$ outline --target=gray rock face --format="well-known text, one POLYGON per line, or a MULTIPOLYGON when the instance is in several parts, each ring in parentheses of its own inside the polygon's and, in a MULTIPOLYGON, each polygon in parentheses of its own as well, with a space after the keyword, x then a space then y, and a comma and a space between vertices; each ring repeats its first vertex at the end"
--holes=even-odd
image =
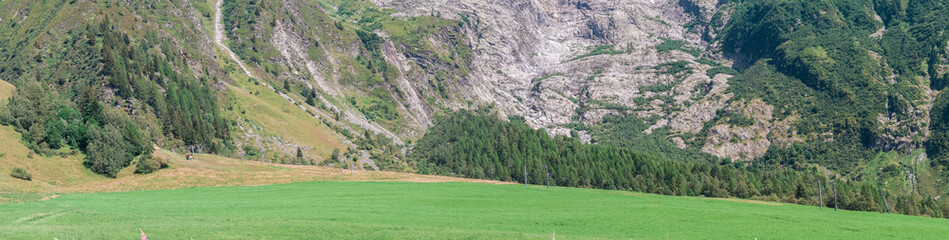
POLYGON ((724 110, 730 112, 755 120, 748 126, 737 126, 730 124, 719 124, 712 127, 709 131, 708 137, 702 149, 704 151, 723 158, 729 158, 733 160, 751 160, 763 156, 771 144, 768 135, 775 124, 771 121, 773 118, 773 107, 764 103, 763 101, 757 99, 749 102, 734 102, 724 110))
MULTIPOLYGON (((693 21, 708 21, 718 11, 731 11, 718 9, 718 0, 684 1, 662 0, 604 1, 465 0, 461 1, 433 0, 376 0, 377 5, 397 10, 401 16, 439 15, 451 19, 467 18, 466 30, 475 54, 470 75, 457 94, 478 103, 497 106, 504 115, 523 115, 531 126, 546 129, 553 134, 570 134, 562 126, 569 123, 598 124, 606 115, 627 114, 643 118, 660 117, 644 132, 648 134, 659 128, 668 128, 674 133, 701 133, 707 122, 714 120, 719 110, 738 112, 755 120, 755 125, 744 127, 719 124, 710 129, 702 150, 717 156, 741 160, 750 160, 762 156, 772 143, 785 147, 801 140, 790 126, 797 118, 774 120, 771 112, 773 108, 760 100, 733 103, 733 94, 727 92, 731 76, 726 74, 707 76, 706 71, 714 66, 700 58, 719 59, 713 64, 730 65, 717 51, 717 44, 706 41, 715 30, 695 30, 682 27, 693 21)), ((679 137, 670 137, 679 148, 688 148, 687 141, 679 137)))
MULTIPOLYGON (((724 94, 727 84, 727 76, 718 77, 710 92, 701 89, 713 82, 704 72, 712 66, 696 62, 702 55, 708 56, 709 43, 703 41, 699 33, 682 27, 695 19, 678 1, 664 0, 612 1, 571 1, 479 0, 452 1, 442 0, 376 0, 377 5, 397 10, 401 16, 437 15, 456 20, 467 17, 466 31, 475 54, 472 61, 471 73, 457 94, 483 105, 494 104, 506 115, 523 115, 531 126, 550 129, 573 122, 596 123, 606 114, 633 113, 642 117, 657 115, 675 120, 678 130, 697 132, 704 122, 710 120, 730 97, 724 94), (656 46, 667 41, 685 44, 684 49, 694 49, 692 55, 683 50, 658 51, 656 46), (660 65, 683 61, 688 69, 683 72, 669 73, 660 65), (666 86, 646 89, 650 86, 666 86)), ((703 17, 710 17, 716 10, 717 1, 700 1, 695 4, 703 17)))
POLYGON ((724 92, 728 87, 727 79, 732 76, 724 74, 719 74, 709 83, 708 92, 709 96, 704 98, 676 115, 672 120, 669 126, 673 130, 680 132, 686 132, 697 133, 701 131, 704 123, 715 118, 717 111, 725 106, 728 100, 730 100, 733 94, 724 92))
MULTIPOLYGON (((275 60, 292 71, 289 77, 327 93, 319 99, 333 112, 339 112, 344 122, 388 136, 398 142, 400 137, 414 138, 431 124, 435 109, 456 109, 492 106, 503 116, 523 115, 529 125, 559 135, 572 135, 568 123, 599 124, 607 115, 628 115, 655 120, 645 133, 651 134, 658 129, 669 129, 674 135, 702 133, 707 122, 715 120, 720 110, 737 112, 746 107, 761 110, 745 113, 758 122, 751 127, 741 127, 719 124, 710 129, 702 150, 718 156, 746 160, 761 156, 772 143, 785 146, 800 140, 790 125, 795 119, 774 120, 768 105, 760 101, 734 103, 733 94, 727 92, 731 76, 727 74, 707 75, 707 70, 717 66, 730 66, 731 62, 719 54, 717 43, 709 41, 719 29, 686 28, 695 22, 707 22, 721 10, 727 22, 729 9, 719 9, 719 0, 636 0, 618 1, 596 0, 576 1, 554 0, 373 0, 377 5, 394 10, 397 17, 438 16, 460 22, 458 30, 473 54, 466 60, 468 73, 451 82, 450 92, 446 98, 433 98, 431 68, 440 68, 432 59, 421 57, 393 41, 384 30, 374 32, 384 40, 381 46, 382 58, 397 70, 389 86, 404 121, 398 126, 376 124, 346 104, 334 104, 326 98, 343 99, 360 90, 342 83, 340 71, 345 71, 345 64, 332 57, 316 60, 307 57, 319 28, 291 21, 276 21, 270 42, 283 58, 275 60)), ((335 52, 358 56, 358 46, 338 43, 340 35, 333 35, 331 43, 319 44, 316 51, 329 57, 335 52)), ((424 39, 437 52, 450 55, 452 42, 437 36, 424 39)), ((288 1, 283 4, 292 15, 302 15, 304 2, 288 1)), ((668 136, 677 147, 686 148, 697 141, 676 136, 668 136)), ((592 136, 582 131, 575 134, 588 143, 592 136)), ((325 117, 333 114, 310 109, 325 117)))
MULTIPOLYGON (((650 134, 658 128, 667 128, 676 133, 701 133, 707 121, 712 121, 720 110, 737 112, 755 120, 755 125, 744 127, 719 124, 710 129, 702 150, 717 156, 739 160, 750 160, 762 156, 773 143, 784 147, 800 140, 790 126, 796 117, 775 121, 771 112, 773 108, 760 100, 732 103, 733 94, 727 92, 730 75, 707 76, 705 71, 713 67, 698 59, 725 59, 714 53, 717 46, 704 40, 700 31, 681 27, 694 20, 708 21, 717 10, 718 1, 662 1, 543 1, 483 0, 451 1, 429 0, 377 0, 380 6, 392 8, 407 16, 438 14, 448 18, 467 17, 471 23, 467 29, 475 54, 471 75, 460 93, 464 98, 498 106, 504 114, 525 116, 530 126, 547 129, 554 134, 570 134, 559 126, 571 123, 598 124, 606 115, 629 114, 643 118, 660 117, 644 132, 650 134), (669 43, 683 45, 677 48, 659 47, 669 43)), ((689 147, 682 137, 671 137, 672 142, 681 148, 689 147)), ((717 64, 731 64, 720 60, 717 64)))

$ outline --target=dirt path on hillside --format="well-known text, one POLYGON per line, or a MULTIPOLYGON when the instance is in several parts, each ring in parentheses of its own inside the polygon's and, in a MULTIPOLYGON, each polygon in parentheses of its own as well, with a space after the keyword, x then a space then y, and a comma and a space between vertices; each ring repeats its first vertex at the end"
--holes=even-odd
POLYGON ((249 71, 249 70, 236 54, 228 47, 226 45, 224 42, 226 38, 222 21, 223 21, 222 6, 224 0, 218 0, 215 4, 214 30, 214 39, 215 43, 225 51, 239 66, 246 74, 252 78, 256 78, 254 74, 249 71))
MULTIPOLYGON (((246 75, 254 79, 260 79, 255 75, 254 75, 246 65, 225 43, 226 37, 223 24, 223 19, 222 8, 223 0, 218 0, 215 4, 214 29, 214 41, 222 50, 226 52, 231 59, 236 62, 246 75)), ((305 111, 307 110, 304 106, 284 93, 276 90, 274 87, 263 81, 257 81, 271 90, 278 93, 281 97, 305 111)))

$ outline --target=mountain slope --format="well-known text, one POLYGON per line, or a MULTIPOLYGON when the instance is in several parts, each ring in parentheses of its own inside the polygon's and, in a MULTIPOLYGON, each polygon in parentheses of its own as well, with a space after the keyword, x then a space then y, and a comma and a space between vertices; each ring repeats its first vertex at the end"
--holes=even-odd
MULTIPOLYGON (((943 32, 949 28, 949 7, 938 1, 850 0, 792 1, 642 0, 617 1, 443 0, 220 0, 137 2, 91 1, 10 1, 0 2, 0 76, 19 87, 4 110, 2 121, 20 132, 28 148, 44 156, 72 149, 88 155, 85 160, 94 171, 113 177, 136 162, 149 160, 152 144, 177 152, 210 152, 231 157, 260 156, 279 163, 336 165, 342 159, 357 159, 357 168, 405 171, 421 170, 414 155, 433 155, 430 148, 415 148, 440 121, 460 110, 485 109, 503 120, 518 119, 549 134, 574 137, 584 143, 623 148, 686 164, 716 164, 773 171, 790 170, 821 174, 829 179, 865 183, 900 196, 936 201, 948 191, 944 185, 949 115, 945 114, 949 39, 943 32)), ((457 156, 475 155, 463 151, 447 153, 457 156)))

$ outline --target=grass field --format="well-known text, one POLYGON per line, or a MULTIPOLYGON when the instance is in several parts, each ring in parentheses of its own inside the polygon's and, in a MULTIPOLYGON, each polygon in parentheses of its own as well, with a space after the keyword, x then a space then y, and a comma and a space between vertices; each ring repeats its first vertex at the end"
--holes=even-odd
POLYGON ((823 210, 811 207, 740 200, 675 197, 625 192, 567 188, 546 188, 475 183, 344 182, 309 182, 276 185, 243 187, 220 187, 83 194, 68 194, 46 201, 0 205, 0 239, 131 239, 137 237, 139 227, 155 239, 375 239, 381 238, 418 239, 549 239, 555 237, 562 239, 689 239, 701 238, 724 239, 939 239, 949 236, 949 220, 863 212, 823 210))

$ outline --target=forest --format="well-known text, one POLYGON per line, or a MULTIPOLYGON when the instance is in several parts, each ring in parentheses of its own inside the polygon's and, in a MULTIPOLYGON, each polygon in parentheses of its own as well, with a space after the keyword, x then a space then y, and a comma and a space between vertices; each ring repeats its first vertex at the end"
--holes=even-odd
POLYGON ((196 73, 179 57, 179 53, 167 39, 161 38, 155 30, 148 31, 143 38, 134 39, 117 30, 109 19, 67 32, 57 41, 45 46, 49 51, 37 54, 27 66, 37 66, 23 71, 18 75, 11 74, 17 89, 0 114, 2 124, 13 126, 22 134, 24 143, 35 152, 46 155, 63 154, 64 147, 81 151, 87 155, 86 165, 95 172, 113 177, 136 159, 149 162, 153 141, 162 141, 167 147, 207 152, 217 152, 230 148, 229 123, 219 114, 218 93, 210 87, 216 80, 196 73))
POLYGON ((734 164, 729 161, 713 162, 681 161, 671 160, 658 155, 613 146, 584 144, 573 138, 562 136, 550 137, 545 130, 535 130, 528 126, 521 117, 511 117, 507 120, 499 119, 488 109, 473 111, 460 111, 439 117, 426 135, 417 142, 409 157, 417 166, 420 173, 517 182, 541 185, 545 184, 548 168, 552 186, 560 186, 623 190, 682 196, 729 197, 783 202, 810 205, 821 205, 819 191, 823 189, 823 206, 834 207, 833 190, 838 195, 838 206, 843 209, 866 211, 884 211, 887 205, 890 212, 938 217, 949 216, 949 199, 934 200, 929 197, 913 193, 906 194, 885 191, 876 183, 826 176, 816 169, 795 170, 791 168, 759 168, 755 165, 734 164), (884 204, 882 196, 886 196, 888 202, 884 204))

